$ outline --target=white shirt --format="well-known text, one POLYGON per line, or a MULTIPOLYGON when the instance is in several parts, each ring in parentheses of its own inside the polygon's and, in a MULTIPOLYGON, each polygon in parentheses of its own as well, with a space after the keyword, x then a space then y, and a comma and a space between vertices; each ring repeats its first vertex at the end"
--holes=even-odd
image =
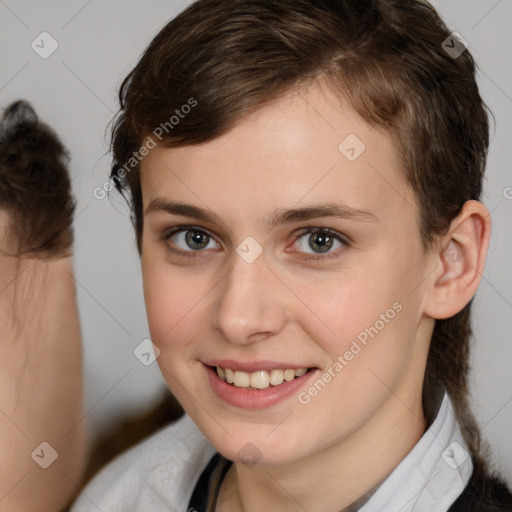
MULTIPOLYGON (((199 477, 216 450, 199 430, 186 413, 182 418, 157 432, 142 442, 122 454, 100 471, 81 493, 70 512, 170 512, 186 512, 190 497, 199 477)), ((453 406, 446 393, 433 423, 409 453, 358 512, 446 512, 465 488, 472 473, 473 467, 468 449, 454 415, 453 406)))

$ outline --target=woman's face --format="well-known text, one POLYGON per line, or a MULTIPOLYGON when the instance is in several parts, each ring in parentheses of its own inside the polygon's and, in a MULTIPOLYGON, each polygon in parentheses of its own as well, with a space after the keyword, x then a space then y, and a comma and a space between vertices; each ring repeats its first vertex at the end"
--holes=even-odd
POLYGON ((348 108, 343 108, 329 90, 314 86, 305 94, 291 93, 254 112, 221 138, 199 145, 168 149, 158 146, 150 151, 141 164, 144 217, 142 264, 145 299, 152 341, 160 351, 158 361, 163 377, 188 414, 221 453, 232 460, 274 464, 291 462, 354 441, 357 432, 381 435, 376 425, 392 424, 396 415, 421 417, 421 394, 424 366, 434 321, 422 314, 432 262, 422 251, 417 224, 417 208, 414 195, 399 171, 398 159, 389 136, 368 126, 348 108), (221 366, 227 376, 236 369, 234 385, 223 381, 211 367, 221 366), (313 369, 302 375, 278 370, 313 369))

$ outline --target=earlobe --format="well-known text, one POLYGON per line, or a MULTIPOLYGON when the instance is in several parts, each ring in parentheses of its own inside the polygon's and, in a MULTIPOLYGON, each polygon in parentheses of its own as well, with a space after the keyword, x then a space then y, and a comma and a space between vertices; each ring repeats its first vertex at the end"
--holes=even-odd
POLYGON ((436 319, 444 319, 453 316, 463 309, 475 294, 481 279, 490 238, 491 222, 489 213, 483 204, 477 201, 471 200, 466 203, 458 216, 451 222, 450 229, 441 241, 440 248, 434 256, 438 271, 434 273, 430 290, 425 305, 425 314, 436 319))

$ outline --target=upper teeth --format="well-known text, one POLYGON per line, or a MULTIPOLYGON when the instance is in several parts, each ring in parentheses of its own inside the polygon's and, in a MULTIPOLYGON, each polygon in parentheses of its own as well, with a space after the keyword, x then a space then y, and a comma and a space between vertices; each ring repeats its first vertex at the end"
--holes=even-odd
POLYGON ((268 372, 266 370, 249 373, 241 371, 237 371, 227 368, 223 368, 216 366, 217 375, 224 381, 237 387, 251 387, 259 389, 267 389, 270 385, 275 386, 280 384, 284 381, 290 381, 305 374, 308 368, 292 369, 275 369, 268 372))

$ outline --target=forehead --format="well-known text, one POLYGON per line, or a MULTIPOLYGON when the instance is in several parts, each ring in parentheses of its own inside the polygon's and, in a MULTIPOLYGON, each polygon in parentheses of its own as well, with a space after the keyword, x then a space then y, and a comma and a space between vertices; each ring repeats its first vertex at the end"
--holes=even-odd
POLYGON ((169 149, 159 145, 141 161, 141 176, 144 210, 155 197, 184 201, 214 210, 219 213, 239 217, 241 211, 249 223, 250 216, 259 217, 276 208, 304 206, 321 202, 340 203, 353 208, 386 211, 387 215, 403 215, 414 216, 414 196, 400 169, 400 161, 395 142, 388 133, 371 127, 350 108, 341 102, 330 89, 314 85, 304 92, 293 91, 267 104, 243 119, 230 131, 214 140, 202 144, 169 149))

